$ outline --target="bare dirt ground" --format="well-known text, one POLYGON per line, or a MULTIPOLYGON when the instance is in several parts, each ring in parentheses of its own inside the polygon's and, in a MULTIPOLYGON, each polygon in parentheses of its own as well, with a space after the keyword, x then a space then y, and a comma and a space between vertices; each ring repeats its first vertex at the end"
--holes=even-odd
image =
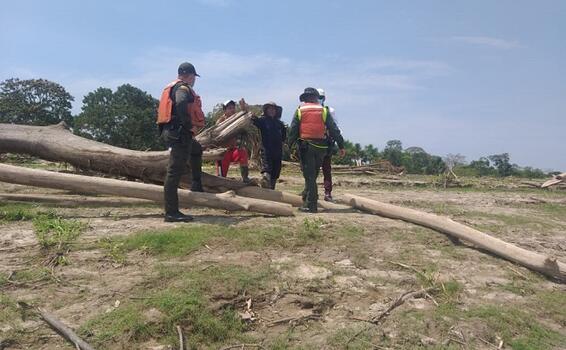
MULTIPOLYGON (((298 212, 294 218, 276 218, 248 213, 230 213, 208 209, 191 209, 197 220, 192 224, 164 224, 160 207, 150 204, 101 206, 73 197, 63 205, 2 203, 1 211, 21 210, 34 218, 0 220, 0 349, 75 349, 18 301, 50 311, 98 349, 179 349, 175 326, 181 325, 189 348, 200 349, 244 348, 295 349, 566 349, 566 286, 462 243, 456 244, 444 235, 411 224, 349 210, 304 214, 298 212), (83 232, 64 250, 64 264, 46 264, 47 250, 38 245, 37 219, 43 211, 70 221, 77 220, 84 224, 83 232), (387 314, 383 312, 403 293, 428 289, 427 295, 410 299, 387 314), (368 321, 383 316, 377 324, 368 321)), ((566 190, 439 189, 428 187, 392 187, 371 183, 371 177, 338 176, 335 196, 348 192, 383 201, 444 215, 517 245, 566 261, 566 190)), ((60 192, 0 183, 0 193, 37 193, 64 194, 60 192)), ((286 173, 278 189, 296 192, 301 184, 300 174, 286 173)))

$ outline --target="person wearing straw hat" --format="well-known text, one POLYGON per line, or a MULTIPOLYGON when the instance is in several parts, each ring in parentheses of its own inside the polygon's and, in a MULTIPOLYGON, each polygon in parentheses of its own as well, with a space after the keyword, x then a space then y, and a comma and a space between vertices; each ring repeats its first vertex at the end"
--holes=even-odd
POLYGON ((299 97, 300 102, 304 102, 297 109, 293 117, 289 135, 290 145, 298 144, 302 172, 305 180, 305 188, 303 192, 303 205, 299 210, 304 212, 313 213, 317 212, 318 202, 318 193, 316 180, 324 157, 327 152, 328 146, 326 136, 327 132, 336 142, 338 146, 340 156, 345 156, 344 144, 344 140, 327 107, 320 105, 319 100, 320 95, 315 88, 307 87, 299 97))
POLYGON ((261 186, 265 188, 275 189, 276 183, 281 171, 283 143, 286 138, 286 125, 281 121, 282 107, 278 106, 275 102, 267 102, 262 107, 262 117, 252 117, 252 123, 260 130, 262 145, 261 151, 262 175, 261 186))

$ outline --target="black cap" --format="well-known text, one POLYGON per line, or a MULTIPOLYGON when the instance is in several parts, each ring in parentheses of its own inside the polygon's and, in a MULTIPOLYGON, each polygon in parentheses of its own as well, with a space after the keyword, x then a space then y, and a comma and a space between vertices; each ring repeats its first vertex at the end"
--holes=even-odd
POLYGON ((199 77, 200 77, 200 75, 196 73, 196 71, 194 65, 188 62, 183 62, 185 63, 181 63, 178 68, 178 74, 181 75, 190 74, 194 74, 199 77))
POLYGON ((305 102, 305 98, 308 96, 312 96, 317 98, 321 97, 320 96, 317 90, 317 89, 310 87, 306 87, 308 88, 305 88, 303 93, 299 96, 299 100, 302 102, 305 102))

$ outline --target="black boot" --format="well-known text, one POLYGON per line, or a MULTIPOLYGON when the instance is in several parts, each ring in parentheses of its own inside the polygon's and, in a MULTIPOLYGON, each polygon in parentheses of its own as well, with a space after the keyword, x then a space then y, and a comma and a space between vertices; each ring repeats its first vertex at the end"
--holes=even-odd
POLYGON ((190 190, 193 192, 204 192, 204 190, 202 184, 200 180, 198 181, 193 180, 191 184, 191 186, 190 190))
POLYGON ((334 202, 333 198, 330 191, 325 191, 325 193, 324 200, 328 202, 334 202))
POLYGON ((189 222, 194 220, 194 218, 190 215, 186 215, 182 213, 179 211, 175 212, 177 213, 168 214, 166 213, 164 220, 166 222, 189 222))
POLYGON ((317 208, 312 208, 306 207, 302 206, 304 207, 299 207, 298 210, 305 213, 316 213, 318 212, 317 208))
POLYGON ((262 178, 260 182, 260 186, 263 188, 270 188, 271 184, 271 178, 270 173, 264 172, 262 178))
POLYGON ((249 175, 249 167, 247 166, 241 166, 240 168, 242 180, 246 184, 250 182, 249 175))

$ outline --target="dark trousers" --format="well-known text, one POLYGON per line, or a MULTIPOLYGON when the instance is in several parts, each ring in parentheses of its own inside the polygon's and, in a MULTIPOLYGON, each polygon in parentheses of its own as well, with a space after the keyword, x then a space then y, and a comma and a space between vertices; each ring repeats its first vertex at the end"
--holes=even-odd
POLYGON ((263 148, 261 151, 261 160, 262 168, 261 173, 266 173, 270 174, 271 184, 270 183, 271 189, 275 189, 276 181, 280 177, 282 162, 282 155, 280 152, 279 154, 267 151, 263 148))
POLYGON ((201 144, 195 139, 191 137, 190 161, 191 175, 193 186, 196 182, 198 188, 201 186, 202 170, 202 160, 203 150, 201 144))
POLYGON ((332 170, 331 163, 331 155, 327 153, 324 157, 322 164, 322 168, 324 184, 325 194, 330 195, 332 191, 332 179, 331 168, 332 170))
POLYGON ((324 156, 326 153, 326 149, 313 146, 306 142, 304 142, 299 146, 301 166, 305 183, 305 187, 303 194, 304 207, 307 207, 312 210, 317 210, 318 193, 316 180, 323 161, 324 156))
POLYGON ((164 183, 164 194, 165 210, 166 214, 174 214, 179 211, 178 187, 181 177, 188 169, 187 165, 187 161, 190 155, 192 143, 191 135, 180 130, 165 126, 162 132, 162 136, 167 145, 169 146, 170 152, 169 162, 167 167, 167 171, 164 183))

